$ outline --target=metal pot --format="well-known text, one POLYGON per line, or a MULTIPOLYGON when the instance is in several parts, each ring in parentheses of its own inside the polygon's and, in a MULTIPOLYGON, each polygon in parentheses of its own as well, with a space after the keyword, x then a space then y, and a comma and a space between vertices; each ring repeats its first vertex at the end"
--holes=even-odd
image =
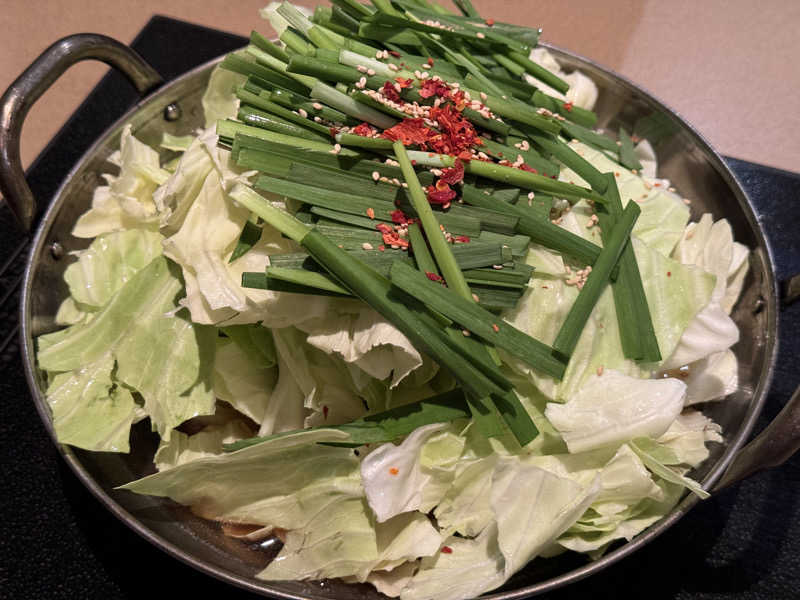
MULTIPOLYGON (((150 542, 197 569, 251 591, 272 597, 302 599, 366 599, 383 597, 370 587, 349 585, 338 582, 261 582, 253 577, 270 558, 269 551, 226 537, 217 526, 198 518, 172 502, 115 490, 116 486, 152 472, 151 460, 157 441, 145 426, 133 428, 131 455, 88 452, 57 444, 44 395, 44 381, 36 366, 33 339, 56 328, 53 317, 68 288, 62 278, 68 252, 86 247, 89 242, 69 235, 76 218, 87 209, 101 173, 115 169, 106 160, 118 145, 122 125, 130 123, 137 138, 155 146, 164 131, 180 136, 204 124, 199 102, 215 60, 195 69, 146 97, 111 127, 77 163, 59 189, 39 223, 26 266, 20 313, 23 361, 34 402, 51 436, 74 473, 109 510, 150 542)), ((597 110, 600 127, 632 126, 640 117, 655 116, 672 131, 656 145, 660 175, 669 178, 684 195, 691 198, 693 219, 706 212, 729 219, 736 239, 753 249, 745 290, 732 315, 741 330, 741 341, 733 348, 739 360, 739 389, 723 402, 708 404, 702 411, 722 426, 726 442, 712 447, 710 458, 692 474, 713 493, 759 470, 782 463, 800 447, 800 393, 796 393, 771 425, 748 445, 744 445, 763 406, 771 379, 777 347, 778 292, 770 249, 742 187, 720 157, 696 131, 671 110, 632 83, 584 58, 550 47, 563 66, 584 70, 601 88, 597 110)), ((36 216, 35 201, 25 181, 19 158, 19 136, 27 110, 70 65, 85 59, 101 60, 124 72, 142 94, 159 86, 162 80, 134 51, 105 36, 83 34, 64 38, 49 48, 15 81, 0 100, 0 189, 23 229, 30 229, 36 216)), ((485 597, 499 599, 521 598, 549 591, 602 570, 648 543, 680 519, 699 500, 693 495, 686 497, 669 515, 628 543, 618 545, 602 559, 586 564, 567 556, 535 560, 500 590, 485 597)))

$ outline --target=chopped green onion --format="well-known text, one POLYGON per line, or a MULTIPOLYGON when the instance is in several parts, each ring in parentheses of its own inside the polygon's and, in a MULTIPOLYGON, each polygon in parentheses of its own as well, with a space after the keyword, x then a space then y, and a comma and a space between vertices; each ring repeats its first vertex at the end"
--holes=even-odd
POLYGON ((571 356, 573 350, 596 303, 609 280, 611 273, 626 245, 630 243, 630 234, 641 210, 635 202, 629 202, 610 234, 606 243, 593 267, 559 331, 553 344, 554 350, 561 356, 565 358, 571 356))
POLYGON ((390 275, 392 282, 405 292, 492 344, 505 350, 543 373, 558 379, 563 377, 565 366, 564 362, 554 356, 551 348, 518 330, 477 305, 470 299, 462 298, 452 290, 431 281, 418 271, 402 263, 397 263, 391 267, 390 275))

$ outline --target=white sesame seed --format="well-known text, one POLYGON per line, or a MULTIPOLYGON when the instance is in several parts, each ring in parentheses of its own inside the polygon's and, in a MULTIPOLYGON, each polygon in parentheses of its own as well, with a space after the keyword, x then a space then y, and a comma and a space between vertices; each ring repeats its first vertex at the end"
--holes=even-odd
POLYGON ((367 250, 373 250, 373 246, 369 243, 368 242, 364 242, 363 244, 362 242, 362 249, 367 250))
POLYGON ((373 76, 376 74, 375 70, 371 69, 368 69, 367 71, 367 75, 369 76, 373 76))
POLYGON ((372 175, 373 180, 377 182, 380 178, 380 174, 378 171, 374 171, 373 170, 372 175))
POLYGON ((486 35, 480 32, 479 32, 475 35, 480 39, 484 39, 486 35))
POLYGON ((357 65, 356 68, 359 72, 363 73, 367 73, 368 70, 367 67, 366 67, 362 65, 357 65))
POLYGON ((317 102, 316 102, 312 104, 312 105, 315 110, 321 110, 323 109, 323 105, 317 102))
POLYGON ((299 115, 304 118, 306 118, 308 117, 308 113, 304 109, 300 108, 298 110, 299 115))
POLYGON ((318 123, 321 123, 322 121, 321 117, 317 116, 315 116, 313 120, 318 123))
POLYGON ((333 149, 329 152, 333 154, 338 154, 340 153, 342 148, 340 144, 336 143, 338 144, 335 144, 333 149))
POLYGON ((366 86, 366 79, 365 77, 361 77, 358 82, 355 83, 355 87, 359 89, 364 89, 366 86))
POLYGON ((389 69, 396 72, 400 70, 398 66, 397 65, 393 63, 390 63, 387 65, 389 69))
POLYGON ((492 265, 492 268, 496 270, 501 270, 503 269, 503 265, 492 265))

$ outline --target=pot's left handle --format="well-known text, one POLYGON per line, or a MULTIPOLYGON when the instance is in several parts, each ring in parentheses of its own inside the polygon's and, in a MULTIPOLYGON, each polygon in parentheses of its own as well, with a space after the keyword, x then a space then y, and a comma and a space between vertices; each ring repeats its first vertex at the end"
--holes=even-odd
POLYGON ((126 76, 140 93, 148 92, 163 83, 161 76, 132 49, 109 37, 96 34, 76 34, 61 39, 47 49, 13 82, 0 99, 0 190, 22 229, 28 231, 32 226, 36 211, 36 202, 26 181, 19 153, 21 131, 24 120, 30 108, 47 89, 72 65, 80 61, 90 59, 102 61, 119 70, 126 76))

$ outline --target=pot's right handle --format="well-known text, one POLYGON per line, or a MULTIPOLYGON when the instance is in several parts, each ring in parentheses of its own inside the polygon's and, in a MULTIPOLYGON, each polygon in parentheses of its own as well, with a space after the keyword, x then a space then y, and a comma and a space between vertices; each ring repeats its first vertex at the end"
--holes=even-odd
POLYGON ((793 455, 800 447, 800 388, 798 388, 789 401, 771 423, 755 438, 738 452, 723 476, 714 487, 712 491, 717 492, 761 470, 780 465, 793 455))
POLYGON ((123 72, 140 93, 148 92, 163 83, 161 76, 132 49, 109 37, 96 34, 76 34, 61 39, 44 51, 11 85, 0 99, 0 190, 22 229, 28 231, 32 226, 36 211, 36 202, 26 181, 19 153, 21 131, 24 120, 30 108, 47 89, 71 66, 80 61, 90 59, 102 61, 123 72))

